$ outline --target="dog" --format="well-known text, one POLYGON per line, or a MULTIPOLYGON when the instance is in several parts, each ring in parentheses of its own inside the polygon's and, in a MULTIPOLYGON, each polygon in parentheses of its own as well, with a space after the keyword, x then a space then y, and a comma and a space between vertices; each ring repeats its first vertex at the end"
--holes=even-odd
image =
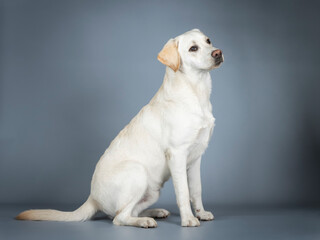
POLYGON ((164 209, 146 209, 158 200, 161 188, 168 179, 172 177, 178 206, 180 211, 181 221, 181 226, 193 227, 201 225, 199 220, 209 221, 214 219, 213 213, 204 210, 201 195, 200 164, 202 155, 207 147, 213 131, 215 119, 212 114, 212 106, 210 102, 211 86, 211 77, 209 71, 219 67, 224 60, 222 51, 212 46, 211 41, 199 29, 194 29, 168 41, 158 55, 158 60, 166 66, 166 70, 163 83, 156 94, 115 138, 97 163, 92 179, 90 196, 82 206, 73 212, 65 212, 54 210, 30 210, 20 213, 15 219, 22 220, 80 221, 88 220, 98 211, 102 211, 112 218, 115 225, 122 225, 149 228, 157 227, 157 223, 154 218, 166 218, 170 213, 164 209), (195 216, 191 209, 191 203, 194 210, 195 216))

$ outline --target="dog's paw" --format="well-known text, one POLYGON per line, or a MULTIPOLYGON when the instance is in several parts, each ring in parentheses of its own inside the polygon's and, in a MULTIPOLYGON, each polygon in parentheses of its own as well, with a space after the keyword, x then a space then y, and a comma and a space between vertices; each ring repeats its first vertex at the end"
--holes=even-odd
POLYGON ((164 209, 154 209, 153 216, 156 218, 165 218, 169 216, 170 214, 170 212, 164 209))
POLYGON ((160 218, 165 218, 169 216, 170 214, 170 212, 164 209, 156 208, 158 209, 149 209, 145 210, 141 213, 140 214, 139 216, 141 217, 145 217, 160 218))
POLYGON ((196 216, 199 220, 204 221, 210 221, 214 219, 214 218, 213 214, 209 211, 199 211, 201 212, 196 212, 196 216))
POLYGON ((195 227, 200 226, 200 222, 199 222, 198 218, 192 216, 184 219, 182 219, 181 226, 186 227, 195 227))
POLYGON ((137 226, 144 228, 153 228, 157 227, 157 222, 152 218, 146 217, 142 217, 144 218, 139 218, 137 221, 137 226))

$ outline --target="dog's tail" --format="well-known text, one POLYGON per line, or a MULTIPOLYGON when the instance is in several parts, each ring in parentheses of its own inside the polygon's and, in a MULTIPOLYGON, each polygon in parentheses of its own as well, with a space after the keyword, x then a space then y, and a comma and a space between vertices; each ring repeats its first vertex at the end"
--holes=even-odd
POLYGON ((96 212, 98 208, 94 200, 89 196, 89 197, 85 203, 80 207, 76 210, 72 212, 66 212, 55 210, 50 209, 36 210, 28 210, 23 212, 18 215, 15 219, 20 220, 24 220, 45 221, 84 221, 91 218, 96 212))

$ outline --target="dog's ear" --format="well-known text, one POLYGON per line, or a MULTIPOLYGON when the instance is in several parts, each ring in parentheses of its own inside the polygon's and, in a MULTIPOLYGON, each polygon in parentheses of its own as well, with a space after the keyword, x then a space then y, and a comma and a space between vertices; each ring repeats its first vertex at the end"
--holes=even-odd
POLYGON ((174 39, 170 39, 165 45, 158 55, 157 59, 162 63, 167 66, 174 70, 175 72, 179 69, 180 65, 180 56, 178 52, 178 45, 176 40, 174 39))

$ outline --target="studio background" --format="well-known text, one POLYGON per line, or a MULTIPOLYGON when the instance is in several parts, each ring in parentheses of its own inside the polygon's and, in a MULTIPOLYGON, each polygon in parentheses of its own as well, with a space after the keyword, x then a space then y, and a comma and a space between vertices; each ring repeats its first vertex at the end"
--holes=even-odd
MULTIPOLYGON (((319 147, 320 127, 319 95, 320 59, 319 5, 314 1, 140 1, 89 1, 7 0, 0 3, 0 204, 82 204, 89 194, 91 177, 97 161, 117 134, 154 95, 162 83, 165 67, 156 59, 157 55, 167 40, 197 27, 212 39, 213 45, 223 50, 225 61, 220 68, 211 72, 213 86, 211 99, 216 123, 212 139, 202 161, 203 201, 215 205, 320 205, 319 147)), ((158 205, 175 203, 175 194, 170 180, 163 189, 158 205)))

